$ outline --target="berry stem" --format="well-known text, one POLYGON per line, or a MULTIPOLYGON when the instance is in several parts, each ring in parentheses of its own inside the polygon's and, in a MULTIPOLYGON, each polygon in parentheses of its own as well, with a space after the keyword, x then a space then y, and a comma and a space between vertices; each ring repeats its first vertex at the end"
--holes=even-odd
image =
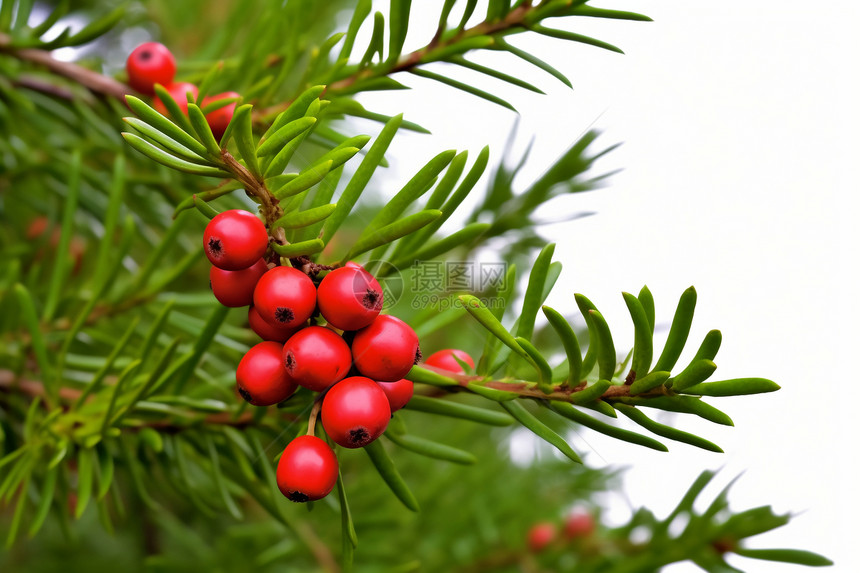
POLYGON ((325 393, 321 393, 321 394, 317 396, 314 402, 308 421, 308 429, 305 435, 315 436, 315 427, 318 416, 321 409, 322 403, 322 399, 325 393))

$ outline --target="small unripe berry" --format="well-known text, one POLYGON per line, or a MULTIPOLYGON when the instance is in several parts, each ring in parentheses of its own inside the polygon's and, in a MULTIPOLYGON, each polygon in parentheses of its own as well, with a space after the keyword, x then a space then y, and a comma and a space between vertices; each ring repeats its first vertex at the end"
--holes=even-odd
POLYGON ((356 332, 352 344, 352 351, 354 364, 361 374, 378 381, 391 382, 404 378, 421 357, 418 337, 412 328, 398 318, 388 315, 381 315, 368 326, 356 332))
POLYGON ((556 539, 557 531, 555 524, 547 522, 542 522, 532 526, 528 532, 527 541, 529 549, 533 552, 539 552, 543 550, 556 539))
POLYGON ((176 65, 174 57, 167 47, 157 42, 147 42, 134 49, 129 56, 126 63, 129 85, 140 92, 151 96, 154 92, 154 84, 160 84, 166 86, 172 84, 176 70, 176 65))
POLYGON ((220 269, 214 266, 210 270, 210 286, 216 299, 223 305, 229 307, 236 307, 247 306, 253 303, 253 293, 259 279, 268 271, 268 267, 263 259, 259 259, 256 263, 246 269, 231 271, 220 269))
POLYGON ((273 267, 259 281, 254 293, 254 306, 262 318, 274 326, 281 328, 290 328, 298 326, 305 322, 312 314, 316 305, 316 289, 310 278, 299 270, 289 267, 273 267))
POLYGON ((470 355, 463 351, 458 349, 444 349, 431 354, 428 358, 424 360, 424 364, 441 369, 457 373, 464 373, 462 366, 454 359, 454 355, 460 360, 464 362, 474 369, 475 365, 473 360, 470 355))
POLYGON ((371 324, 382 309, 383 299, 382 289, 376 279, 363 269, 352 267, 343 267, 329 272, 321 281, 318 288, 318 303, 320 312, 328 323, 341 330, 357 330, 371 324))
MULTIPOLYGON (((205 117, 210 128, 216 140, 220 141, 226 129, 233 117, 237 103, 234 101, 209 113, 207 113, 205 117)), ((228 98, 237 98, 242 96, 235 92, 226 92, 224 93, 204 97, 201 103, 203 107, 216 101, 228 98)))
POLYGON ((284 496, 295 502, 303 502, 321 499, 330 493, 337 481, 338 473, 338 463, 334 451, 321 439, 311 435, 304 435, 296 438, 287 445, 280 458, 276 473, 277 484, 284 496))
MULTIPOLYGON (((192 95, 192 99, 196 99, 198 94, 198 88, 193 84, 186 82, 180 82, 164 86, 170 96, 177 104, 182 112, 187 116, 188 110, 188 99, 186 94, 189 93, 192 95)), ((166 116, 168 115, 168 110, 160 98, 156 97, 153 102, 153 108, 157 111, 166 116)))
POLYGON ((243 210, 235 209, 222 212, 217 215, 207 224, 203 238, 204 252, 211 263, 217 267, 226 270, 238 270, 245 269, 256 263, 265 253, 268 246, 268 234, 264 225, 254 214, 243 210))
POLYGON ((403 379, 393 382, 378 382, 378 385, 381 387, 389 401, 390 408, 392 413, 404 407, 412 398, 414 391, 414 385, 412 381, 403 379))
POLYGON ((347 448, 363 447, 378 438, 387 428, 391 415, 388 399, 382 389, 371 379, 358 376, 343 379, 330 388, 323 399, 321 411, 322 424, 329 437, 336 443, 347 448))
POLYGON ((349 346, 335 331, 319 326, 310 326, 294 334, 286 343, 283 348, 284 365, 291 380, 300 385, 313 391, 322 391, 346 376, 351 366, 351 355, 349 346))
POLYGON ((568 516, 565 520, 564 527, 564 536, 570 539, 590 536, 594 532, 595 526, 594 518, 590 514, 583 511, 577 511, 568 516))
POLYGON ((236 376, 239 394, 247 401, 256 406, 267 406, 279 403, 289 397, 296 391, 297 385, 289 379, 282 363, 282 345, 277 342, 266 341, 258 344, 251 348, 240 361, 236 371, 236 376))
POLYGON ((262 318, 253 306, 250 306, 248 314, 248 319, 249 325, 253 331, 265 341, 285 342, 304 325, 294 328, 283 328, 274 326, 270 324, 262 318))

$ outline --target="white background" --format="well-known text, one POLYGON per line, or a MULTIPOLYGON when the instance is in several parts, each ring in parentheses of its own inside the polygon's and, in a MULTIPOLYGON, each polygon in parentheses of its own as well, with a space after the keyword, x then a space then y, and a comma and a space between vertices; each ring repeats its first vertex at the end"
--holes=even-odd
MULTIPOLYGON (((570 223, 542 227, 542 235, 558 243, 555 256, 566 268, 547 304, 574 315, 573 292, 586 293, 607 318, 620 350, 632 344, 632 328, 620 293, 648 285, 656 298, 658 323, 670 320, 681 291, 693 283, 700 294, 687 362, 707 329, 720 328, 724 336, 715 379, 760 375, 778 381, 783 390, 769 395, 713 400, 736 421, 733 429, 680 417, 671 422, 718 442, 727 454, 712 454, 669 441, 671 453, 661 454, 587 433, 572 439, 591 465, 632 465, 625 478, 625 494, 632 504, 666 514, 701 470, 723 468, 705 500, 745 469, 729 500, 737 510, 772 503, 777 511, 801 513, 788 527, 753 540, 752 547, 806 547, 836 560, 835 571, 860 571, 856 548, 858 396, 856 375, 857 274, 858 134, 860 127, 857 63, 860 8, 853 2, 758 1, 736 3, 614 0, 597 5, 643 12, 656 21, 647 23, 577 19, 552 24, 619 44, 626 56, 546 38, 518 38, 512 42, 553 63, 574 82, 573 92, 537 69, 502 55, 478 58, 539 85, 547 96, 516 90, 493 80, 469 79, 511 101, 521 113, 519 151, 534 134, 533 155, 519 182, 524 187, 591 126, 603 131, 595 150, 623 141, 623 146, 601 161, 595 174, 624 167, 605 189, 556 201, 543 215, 548 221, 576 211, 595 211, 597 215, 570 223)), ((399 110, 434 131, 432 136, 398 135, 413 153, 392 165, 399 184, 439 150, 450 148, 477 150, 489 142, 496 163, 516 115, 495 105, 404 73, 399 79, 416 90, 363 96, 367 108, 384 111, 399 110)), ((439 8, 416 1, 407 48, 423 45, 432 34, 439 8)), ((747 571, 800 571, 801 567, 730 559, 733 564, 747 571)), ((627 501, 613 498, 610 519, 622 519, 627 501)), ((433 69, 464 79, 472 76, 444 66, 433 69)), ((679 565, 670 571, 694 570, 693 565, 679 565)))

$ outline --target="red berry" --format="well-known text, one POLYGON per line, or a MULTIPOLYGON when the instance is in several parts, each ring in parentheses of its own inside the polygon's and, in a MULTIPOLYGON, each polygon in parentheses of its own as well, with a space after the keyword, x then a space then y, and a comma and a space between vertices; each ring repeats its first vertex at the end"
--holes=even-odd
MULTIPOLYGON (((228 125, 232 119, 237 103, 234 101, 205 115, 208 124, 216 140, 220 141, 228 125)), ((216 101, 228 98, 237 98, 242 96, 235 92, 226 92, 224 93, 204 97, 201 103, 203 107, 216 101)))
POLYGON ((423 362, 427 365, 456 373, 464 373, 462 366, 454 359, 454 356, 466 363, 473 369, 475 365, 473 359, 464 351, 457 349, 443 349, 432 354, 423 362))
MULTIPOLYGON (((196 99, 198 94, 198 88, 193 84, 185 82, 180 82, 164 86, 170 96, 177 104, 183 113, 187 116, 188 110, 188 99, 186 94, 191 92, 192 98, 196 99)), ((153 101, 153 108, 165 116, 169 115, 167 109, 161 99, 157 97, 153 101)))
POLYGON ((593 517, 588 513, 581 511, 573 513, 566 518, 564 526, 564 535, 569 539, 586 537, 592 534, 595 528, 595 523, 593 517))
POLYGON ((150 95, 154 94, 154 87, 156 83, 166 86, 172 84, 176 70, 176 64, 173 54, 163 45, 156 42, 147 42, 139 46, 131 52, 126 63, 129 85, 139 92, 150 95))
POLYGON ((268 234, 264 225, 254 214, 243 210, 236 209, 223 212, 217 215, 208 223, 204 233, 203 242, 205 254, 212 264, 219 268, 226 270, 238 270, 245 269, 256 263, 265 253, 268 245, 268 234))
POLYGON ((210 285, 217 300, 223 305, 229 307, 239 307, 252 305, 254 288, 261 277, 269 269, 264 259, 260 259, 249 268, 235 271, 224 270, 213 266, 210 270, 210 285))
POLYGON ((276 476, 278 486, 283 495, 295 503, 321 499, 330 493, 337 481, 338 473, 338 463, 334 451, 321 439, 311 435, 304 435, 296 438, 287 445, 279 460, 276 476))
POLYGON ((259 281, 254 293, 254 305, 261 317, 272 325, 282 328, 289 328, 298 326, 305 322, 312 314, 316 305, 316 289, 310 278, 299 270, 289 267, 273 267, 259 281))
POLYGON ((371 379, 354 375, 344 379, 330 388, 323 399, 321 411, 321 418, 324 429, 332 440, 343 447, 350 448, 363 447, 379 437, 386 429, 391 417, 391 412, 388 400, 383 390, 371 379))
POLYGON ((356 332, 352 345, 353 362, 361 374, 378 381, 392 382, 403 378, 420 359, 419 340, 413 329, 400 319, 389 315, 380 315, 368 326, 356 332))
POLYGON ((382 309, 383 297, 382 289, 376 279, 363 269, 344 267, 329 272, 322 280, 318 288, 318 301, 320 312, 328 323, 341 330, 357 330, 371 324, 382 309))
POLYGON ((266 341, 258 344, 251 348, 244 356, 237 367, 236 375, 239 394, 248 402, 256 406, 267 406, 279 403, 292 395, 298 386, 288 378, 282 362, 282 345, 277 342, 266 341))
POLYGON ((414 387, 413 382, 405 379, 402 379, 394 382, 378 382, 378 385, 381 387, 389 401, 390 407, 392 413, 404 407, 411 399, 413 395, 414 387))
POLYGON ((293 335, 283 347, 283 362, 289 377, 297 384, 314 391, 322 391, 346 376, 351 366, 351 355, 349 346, 339 335, 330 329, 318 326, 310 326, 293 335))
POLYGON ((271 325, 263 319, 252 305, 249 309, 248 317, 249 325, 254 332, 264 340, 269 341, 285 342, 302 327, 300 326, 297 328, 282 328, 271 325))
POLYGON ((529 549, 533 552, 539 552, 543 550, 555 540, 557 532, 554 524, 547 522, 542 522, 532 526, 528 533, 527 541, 529 549))

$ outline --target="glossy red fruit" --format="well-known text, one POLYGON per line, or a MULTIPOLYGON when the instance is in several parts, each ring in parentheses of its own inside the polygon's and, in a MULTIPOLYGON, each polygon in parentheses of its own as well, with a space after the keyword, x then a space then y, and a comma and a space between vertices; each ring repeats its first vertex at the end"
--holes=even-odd
POLYGON ((394 382, 378 382, 378 385, 381 387, 389 401, 390 408, 392 413, 404 407, 412 398, 414 390, 413 381, 402 379, 394 382))
POLYGON ((592 534, 595 529, 595 524, 594 519, 589 513, 582 511, 578 511, 569 515, 566 519, 564 525, 564 535, 569 539, 586 537, 592 534))
POLYGON ((254 305, 261 317, 272 325, 281 328, 289 328, 299 326, 311 317, 316 305, 316 289, 310 278, 299 270, 289 267, 273 267, 259 281, 254 293, 254 305))
POLYGON ((330 388, 323 399, 321 411, 322 424, 329 437, 338 444, 347 448, 363 447, 379 437, 386 429, 391 417, 391 412, 388 400, 383 390, 371 379, 354 375, 344 379, 330 388))
POLYGON ((268 246, 268 234, 264 225, 254 214, 243 210, 235 209, 222 212, 217 215, 208 223, 203 236, 204 252, 212 264, 221 269, 228 270, 239 270, 247 268, 256 263, 265 253, 268 246))
POLYGON ((533 552, 539 552, 543 550, 556 539, 557 531, 556 527, 553 523, 545 522, 533 525, 529 530, 527 538, 527 542, 529 549, 533 552))
POLYGON ((473 359, 464 351, 457 349, 445 349, 433 353, 423 361, 426 365, 457 373, 464 373, 462 366, 454 359, 454 355, 474 369, 475 365, 473 359))
MULTIPOLYGON (((188 110, 188 99, 186 94, 190 93, 195 100, 198 95, 198 88, 193 84, 186 82, 180 82, 164 86, 171 97, 178 105, 182 112, 187 116, 188 110)), ((161 99, 157 97, 153 101, 153 108, 165 116, 169 115, 167 109, 161 99)))
POLYGON ((224 270, 213 266, 210 270, 210 286, 216 299, 223 305, 229 307, 238 307, 251 305, 253 301, 253 293, 258 281, 269 269, 264 259, 260 259, 249 268, 235 271, 224 270))
POLYGON ((319 393, 346 376, 351 366, 351 354, 349 346, 335 331, 319 326, 310 326, 293 335, 283 347, 283 362, 290 379, 299 385, 319 393))
POLYGON ((320 312, 328 323, 341 330, 358 330, 372 323, 382 309, 383 299, 382 289, 376 279, 363 269, 352 267, 343 267, 329 272, 319 284, 317 297, 320 312))
POLYGON ((413 329, 400 319, 389 315, 380 315, 368 326, 356 332, 352 344, 352 351, 354 364, 361 374, 378 381, 393 382, 403 378, 420 359, 419 340, 413 329))
POLYGON ((296 391, 297 385, 289 379, 282 363, 282 345, 277 342, 266 341, 253 346, 242 358, 236 370, 236 376, 239 394, 247 401, 256 406, 267 406, 279 403, 289 397, 296 391))
MULTIPOLYGON (((216 140, 220 141, 228 125, 233 117, 237 103, 234 101, 205 115, 208 124, 216 140)), ((226 92, 224 93, 204 97, 201 103, 203 107, 216 101, 228 98, 238 98, 242 96, 235 92, 226 92)))
POLYGON ((283 495, 295 502, 304 502, 321 499, 330 493, 337 481, 338 473, 338 463, 335 453, 324 440, 310 435, 304 435, 296 438, 287 445, 279 460, 276 476, 278 486, 283 495))
POLYGON ((154 94, 154 87, 156 83, 166 86, 172 84, 176 70, 175 56, 163 45, 156 42, 147 42, 134 49, 129 56, 126 63, 129 85, 139 92, 150 95, 154 94))
POLYGON ((253 331, 265 341, 274 341, 284 343, 294 334, 300 330, 304 325, 293 328, 282 328, 271 325, 262 318, 253 306, 250 306, 248 314, 248 319, 249 325, 253 331))

